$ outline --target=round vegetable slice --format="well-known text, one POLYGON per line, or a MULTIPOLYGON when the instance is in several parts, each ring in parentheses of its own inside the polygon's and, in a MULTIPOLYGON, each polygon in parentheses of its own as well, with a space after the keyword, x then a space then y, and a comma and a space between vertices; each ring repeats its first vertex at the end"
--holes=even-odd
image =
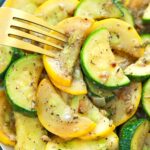
POLYGON ((125 122, 134 115, 139 105, 141 97, 142 89, 142 84, 139 82, 133 82, 128 86, 118 90, 116 90, 115 95, 116 95, 115 99, 112 100, 106 103, 105 109, 110 113, 110 118, 112 119, 115 126, 118 126, 124 123, 125 122))
POLYGON ((64 19, 72 16, 76 7, 78 3, 78 0, 48 0, 41 5, 41 6, 36 9, 34 15, 43 19, 48 23, 51 25, 56 25, 56 24, 64 19))
MULTIPOLYGON (((77 17, 73 17, 64 20, 57 25, 56 28, 57 29, 59 30, 60 28, 68 37, 68 42, 64 45, 64 49, 60 51, 58 50, 54 50, 54 48, 50 47, 45 47, 45 48, 54 52, 56 56, 59 56, 56 58, 52 58, 45 56, 43 56, 43 60, 45 68, 48 74, 49 78, 59 85, 64 86, 71 86, 72 81, 73 77, 73 73, 76 62, 79 56, 81 46, 87 34, 87 32, 92 25, 93 23, 94 22, 88 19, 77 17)), ((56 40, 55 39, 54 43, 58 44, 62 44, 60 42, 56 42, 56 40)))
POLYGON ((93 1, 89 0, 81 0, 75 12, 75 16, 80 16, 82 17, 95 19, 97 20, 105 18, 119 18, 123 16, 122 12, 119 9, 112 0, 91 0, 93 1))
POLYGON ((150 91, 149 93, 150 89, 150 79, 147 79, 149 80, 145 82, 143 87, 142 98, 142 104, 144 109, 146 113, 150 116, 150 91))
POLYGON ((124 71, 127 76, 132 79, 140 81, 140 80, 142 81, 150 77, 150 45, 148 45, 145 50, 144 55, 137 60, 134 64, 132 64, 125 69, 124 71))
POLYGON ((101 21, 95 22, 90 31, 91 32, 95 30, 103 27, 107 29, 110 33, 110 43, 111 47, 115 50, 122 51, 134 57, 138 58, 142 56, 144 52, 144 48, 142 46, 142 40, 141 38, 135 29, 131 25, 126 22, 119 19, 109 18, 111 19, 105 19, 101 21))
POLYGON ((88 118, 87 117, 83 117, 74 112, 74 110, 69 107, 63 100, 62 98, 54 88, 48 79, 43 79, 40 83, 37 93, 37 111, 38 117, 42 125, 50 132, 63 138, 71 138, 78 137, 85 134, 89 132, 95 127, 95 123, 88 118))
POLYGON ((12 119, 13 115, 13 112, 11 107, 7 100, 4 90, 1 90, 0 88, 0 107, 1 105, 0 110, 0 142, 2 142, 2 143, 10 146, 14 146, 16 142, 15 135, 15 131, 14 120, 12 119))
POLYGON ((143 15, 143 21, 146 22, 150 22, 150 2, 149 4, 145 11, 143 15))
POLYGON ((72 85, 68 87, 62 86, 56 83, 52 80, 51 80, 54 85, 59 89, 67 93, 74 95, 82 95, 87 94, 87 90, 86 85, 83 79, 83 76, 79 65, 77 62, 77 66, 76 64, 75 69, 73 75, 73 80, 71 84, 72 85))
POLYGON ((90 34, 84 43, 84 44, 81 51, 80 58, 81 62, 81 66, 86 76, 92 80, 100 86, 105 87, 103 88, 115 89, 120 87, 125 86, 130 82, 128 78, 128 77, 125 76, 122 70, 119 66, 115 61, 115 58, 111 50, 109 43, 109 39, 110 35, 107 29, 102 28, 95 31, 90 34))
POLYGON ((121 131, 120 139, 119 144, 119 149, 122 150, 139 150, 137 149, 141 150, 143 148, 145 139, 147 134, 148 133, 150 128, 150 124, 148 120, 142 119, 138 119, 140 120, 134 120, 128 123, 124 126, 123 127, 121 131))
POLYGON ((38 84, 38 81, 40 77, 41 73, 43 69, 43 65, 41 57, 38 55, 29 55, 21 58, 14 62, 9 68, 6 74, 5 79, 6 92, 12 105, 14 109, 14 110, 19 111, 26 114, 33 116, 36 114, 35 106, 36 100, 36 92, 38 84))

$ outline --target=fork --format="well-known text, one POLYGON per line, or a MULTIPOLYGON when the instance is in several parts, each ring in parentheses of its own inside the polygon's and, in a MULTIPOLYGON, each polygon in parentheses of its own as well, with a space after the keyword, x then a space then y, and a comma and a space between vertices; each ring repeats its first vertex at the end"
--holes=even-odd
POLYGON ((67 37, 62 31, 58 30, 57 30, 52 26, 49 25, 44 21, 43 20, 32 15, 22 11, 16 9, 4 7, 1 7, 0 10, 0 44, 4 45, 18 48, 26 50, 32 52, 34 52, 46 55, 52 57, 56 57, 54 53, 53 53, 49 50, 44 49, 37 45, 32 44, 36 42, 41 43, 50 46, 54 47, 55 49, 62 50, 64 46, 56 44, 47 40, 48 38, 43 39, 41 36, 34 35, 26 31, 31 31, 39 34, 48 37, 52 38, 61 42, 64 44, 67 42, 67 37), (51 31, 57 32, 57 36, 53 34, 53 35, 49 32, 47 31, 49 30, 53 30, 51 31), (33 42, 30 43, 28 42, 29 40, 33 42), (61 35, 59 36, 58 37, 58 32, 61 35), (23 40, 23 39, 27 39, 28 40, 23 40))

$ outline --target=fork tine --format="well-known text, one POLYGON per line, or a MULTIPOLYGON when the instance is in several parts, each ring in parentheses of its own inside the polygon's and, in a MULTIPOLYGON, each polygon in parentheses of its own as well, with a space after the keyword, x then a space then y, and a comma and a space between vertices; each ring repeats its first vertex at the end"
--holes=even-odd
POLYGON ((14 19, 18 19, 23 20, 28 22, 33 23, 46 28, 52 30, 61 34, 66 37, 66 35, 62 32, 63 31, 57 30, 52 26, 47 24, 46 22, 39 18, 34 16, 22 11, 15 9, 11 8, 9 9, 13 9, 13 12, 15 17, 12 18, 14 19))
POLYGON ((62 47, 50 42, 36 36, 32 35, 28 33, 26 33, 22 31, 15 29, 10 28, 8 31, 9 36, 10 35, 14 35, 20 37, 26 38, 32 40, 36 42, 40 42, 41 43, 46 44, 55 48, 62 50, 64 48, 62 47))
POLYGON ((30 52, 34 52, 42 54, 55 58, 57 58, 56 54, 52 53, 51 51, 47 50, 44 49, 34 45, 27 42, 25 42, 21 40, 17 39, 13 37, 8 37, 8 38, 4 40, 1 44, 6 45, 8 46, 9 44, 9 46, 18 48, 30 51, 30 52))
POLYGON ((23 28, 21 29, 26 29, 30 31, 35 31, 33 32, 39 33, 46 36, 50 37, 63 42, 67 42, 67 39, 62 38, 57 36, 55 36, 50 33, 38 28, 38 27, 33 26, 33 25, 21 22, 17 21, 18 20, 14 20, 11 22, 11 26, 18 27, 23 28))

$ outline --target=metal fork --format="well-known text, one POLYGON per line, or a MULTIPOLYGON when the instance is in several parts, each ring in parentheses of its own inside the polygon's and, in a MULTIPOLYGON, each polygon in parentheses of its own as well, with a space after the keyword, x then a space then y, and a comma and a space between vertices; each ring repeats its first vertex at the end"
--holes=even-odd
POLYGON ((41 53, 39 54, 44 54, 51 57, 55 57, 55 54, 53 53, 49 50, 44 49, 37 45, 33 44, 34 43, 36 42, 48 45, 58 49, 58 50, 62 50, 64 46, 56 44, 53 42, 48 41, 50 40, 45 40, 48 38, 43 39, 43 38, 36 35, 30 34, 32 33, 27 31, 32 31, 39 34, 49 37, 62 42, 63 44, 67 42, 67 38, 65 34, 61 31, 57 30, 52 26, 49 25, 44 21, 43 20, 32 15, 22 11, 16 9, 4 7, 1 7, 0 10, 0 44, 18 48, 26 50, 32 52, 41 53), (55 32, 57 32, 57 36, 49 32, 46 30, 51 30, 55 32), (27 42, 30 40, 34 42, 31 43, 27 42), (58 32, 61 35, 59 36, 58 37, 58 32), (27 39, 28 40, 23 40, 23 39, 27 39))

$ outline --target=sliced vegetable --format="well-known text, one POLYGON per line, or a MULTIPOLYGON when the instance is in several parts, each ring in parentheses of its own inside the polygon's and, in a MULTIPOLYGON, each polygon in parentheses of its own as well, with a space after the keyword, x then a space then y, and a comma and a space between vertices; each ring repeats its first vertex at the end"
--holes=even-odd
POLYGON ((1 105, 0 110, 0 142, 2 142, 2 143, 10 146, 14 146, 16 142, 15 135, 15 129, 13 116, 13 112, 10 105, 7 100, 6 97, 4 90, 0 89, 0 107, 1 105))
POLYGON ((133 64, 132 64, 126 68, 124 72, 125 72, 126 75, 130 78, 132 78, 136 80, 145 80, 145 79, 150 77, 150 45, 148 45, 145 50, 144 54, 145 55, 141 57, 133 64))
POLYGON ((124 21, 118 19, 110 18, 111 19, 106 19, 101 21, 95 22, 90 31, 91 32, 95 30, 103 27, 107 28, 111 35, 110 38, 110 44, 112 48, 112 49, 122 51, 134 57, 138 58, 142 56, 144 52, 144 50, 142 46, 142 40, 135 29, 131 25, 124 21))
POLYGON ((128 23, 132 26, 134 26, 134 21, 133 17, 130 12, 128 8, 125 7, 122 3, 123 2, 118 2, 118 0, 113 0, 119 8, 123 13, 122 19, 128 23))
POLYGON ((5 72, 10 64, 13 56, 13 51, 11 47, 1 46, 0 47, 0 78, 3 78, 5 73, 5 72))
POLYGON ((122 13, 112 1, 113 0, 101 0, 103 1, 97 0, 81 0, 75 12, 75 16, 80 16, 82 17, 95 19, 97 20, 105 18, 119 18, 123 16, 123 14, 122 13))
POLYGON ((89 95, 91 96, 95 96, 106 99, 108 101, 113 98, 114 98, 115 95, 114 95, 112 91, 106 90, 101 88, 94 83, 90 80, 87 78, 85 78, 85 80, 87 84, 89 90, 92 94, 89 95))
POLYGON ((64 19, 72 16, 76 7, 78 3, 78 0, 47 0, 49 1, 45 1, 41 6, 36 9, 34 14, 38 17, 42 18, 43 19, 49 23, 51 25, 56 25, 56 24, 64 19))
POLYGON ((93 140, 84 140, 76 139, 69 141, 64 141, 61 139, 57 138, 53 138, 52 141, 48 142, 47 147, 46 145, 46 150, 82 150, 80 149, 85 150, 114 150, 118 149, 118 138, 116 134, 115 133, 111 133, 110 135, 105 138, 101 138, 93 140))
POLYGON ((43 69, 43 66, 41 57, 38 55, 29 55, 19 59, 12 64, 8 70, 5 77, 5 81, 6 91, 10 101, 14 109, 14 110, 19 111, 26 114, 33 116, 36 114, 35 106, 36 96, 36 92, 39 78, 43 69))
POLYGON ((146 22, 150 22, 150 2, 149 4, 145 11, 143 15, 143 21, 146 22))
POLYGON ((15 146, 15 150, 34 150, 32 149, 40 150, 44 150, 46 146, 46 142, 42 141, 43 137, 47 135, 47 131, 42 127, 38 119, 36 118, 31 118, 23 115, 19 113, 15 112, 16 128, 16 134, 17 144, 15 146))
POLYGON ((47 0, 6 0, 6 2, 4 4, 5 7, 8 7, 20 9, 27 12, 32 13, 36 10, 37 7, 45 1, 47 0))
POLYGON ((73 75, 73 80, 70 87, 68 87, 62 86, 56 83, 52 80, 51 80, 54 85, 59 89, 67 93, 74 95, 82 95, 87 94, 87 90, 85 82, 84 82, 82 73, 78 62, 77 65, 76 64, 75 69, 73 75))
POLYGON ((91 131, 87 134, 80 137, 81 139, 86 140, 94 139, 100 137, 105 137, 111 133, 114 129, 115 127, 112 122, 112 121, 108 119, 105 115, 100 112, 98 108, 93 105, 89 99, 85 96, 79 96, 74 98, 73 98, 70 103, 71 108, 75 111, 86 117, 87 117, 96 123, 96 127, 91 131))
POLYGON ((146 113, 150 116, 150 93, 149 95, 150 91, 149 93, 150 89, 150 79, 147 79, 149 80, 145 82, 143 86, 142 99, 142 104, 144 109, 146 113))
MULTIPOLYGON (((76 17, 71 17, 73 18, 66 19, 57 25, 56 29, 60 30, 60 29, 69 37, 68 41, 65 46, 64 44, 64 48, 62 51, 56 50, 52 50, 55 48, 50 47, 46 47, 46 49, 48 49, 52 51, 54 51, 55 55, 59 57, 57 58, 52 58, 45 56, 43 58, 45 68, 50 78, 51 79, 56 83, 62 86, 71 86, 73 75, 74 68, 79 55, 81 46, 85 37, 87 33, 87 30, 91 27, 92 23, 93 22, 89 20, 84 18, 76 17)), ((55 41, 53 43, 60 44, 55 41)))
POLYGON ((142 41, 143 39, 143 44, 146 45, 150 44, 150 34, 145 34, 141 35, 142 41))
POLYGON ((49 81, 48 79, 43 79, 40 84, 37 93, 37 109, 38 117, 42 125, 50 132, 63 138, 69 138, 78 137, 89 132, 95 127, 95 123, 89 119, 85 117, 82 117, 80 116, 76 113, 64 102, 62 98, 57 92, 49 81))
POLYGON ((122 70, 119 66, 115 61, 115 59, 110 47, 109 43, 109 39, 110 35, 108 31, 104 28, 101 28, 91 33, 87 39, 86 40, 82 48, 80 56, 81 62, 81 66, 86 76, 92 80, 100 86, 105 88, 114 89, 124 86, 126 86, 130 82, 129 80, 124 74, 122 70))
POLYGON ((150 148, 150 132, 149 132, 146 137, 145 140, 143 148, 143 150, 149 150, 150 148))
POLYGON ((124 126, 123 127, 121 131, 121 134, 119 144, 119 149, 122 150, 142 150, 144 145, 144 143, 146 136, 149 131, 150 127, 150 125, 149 121, 148 121, 144 119, 140 119, 138 120, 134 120, 124 126))
POLYGON ((132 82, 130 85, 121 89, 116 91, 116 96, 114 100, 109 101, 106 105, 106 109, 110 114, 110 118, 112 119, 115 126, 118 126, 124 123, 125 122, 134 115, 139 105, 139 104, 141 97, 142 84, 139 82, 132 82))

